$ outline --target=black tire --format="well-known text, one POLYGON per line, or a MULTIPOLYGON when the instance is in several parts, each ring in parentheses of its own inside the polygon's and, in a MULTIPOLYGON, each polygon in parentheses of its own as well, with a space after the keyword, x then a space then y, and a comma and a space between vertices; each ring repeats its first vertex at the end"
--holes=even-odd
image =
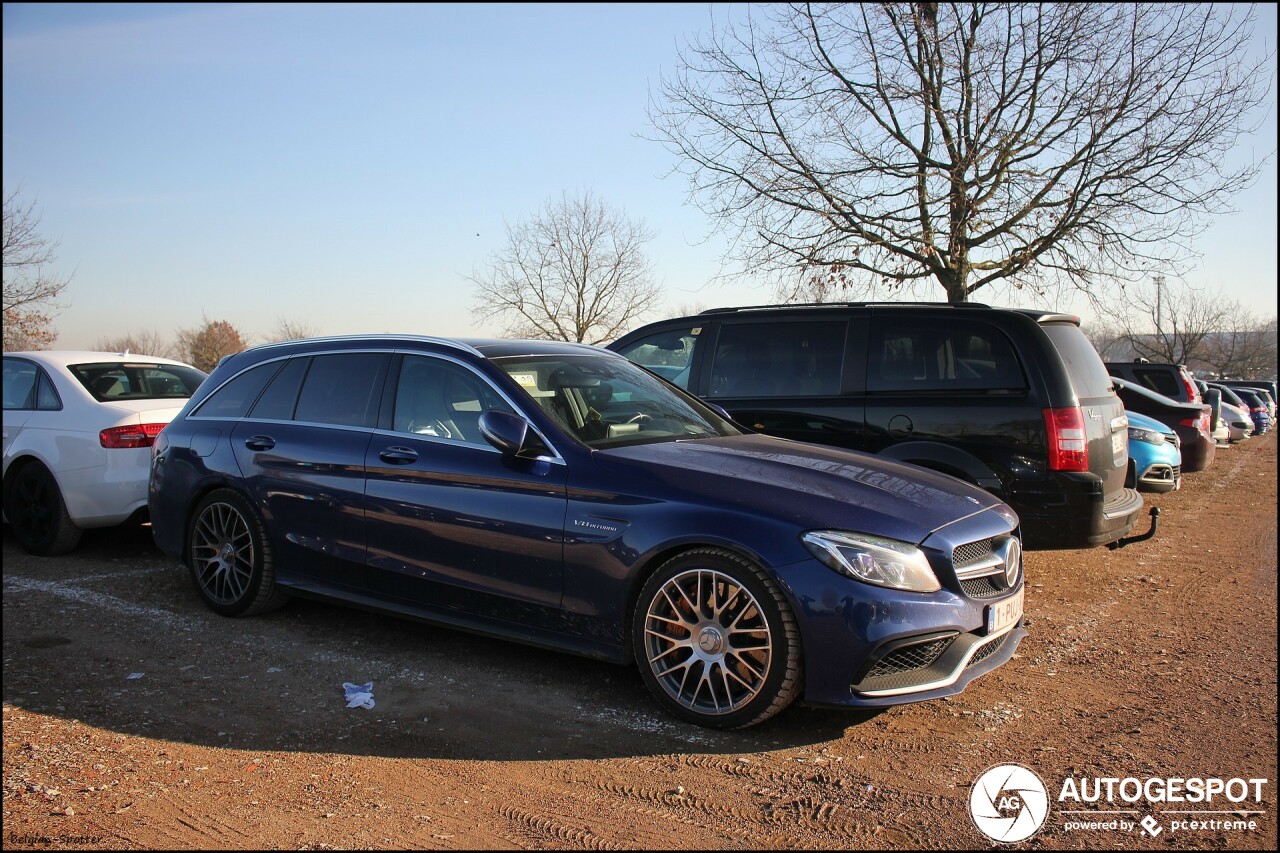
POLYGON ((801 693, 803 682, 802 651, 798 628, 786 599, 763 569, 730 551, 703 547, 680 554, 664 563, 642 586, 632 619, 633 652, 646 685, 662 707, 684 720, 711 728, 736 729, 752 726, 782 711, 801 693))
POLYGON ((277 586, 274 559, 260 517, 246 498, 231 489, 217 489, 198 503, 190 518, 187 534, 187 563, 198 592, 212 610, 226 616, 251 616, 277 609, 288 600, 288 595, 277 586))
POLYGON ((5 514, 20 545, 31 554, 42 556, 54 556, 73 550, 80 540, 82 532, 74 523, 70 517, 56 480, 50 471, 37 461, 24 464, 14 475, 5 496, 5 514))

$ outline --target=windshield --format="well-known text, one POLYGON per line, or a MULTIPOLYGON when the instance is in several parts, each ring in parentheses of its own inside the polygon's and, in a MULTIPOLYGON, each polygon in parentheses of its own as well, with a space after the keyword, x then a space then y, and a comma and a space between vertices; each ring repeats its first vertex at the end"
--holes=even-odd
POLYGON ((514 380, 526 395, 572 437, 595 449, 642 443, 735 435, 741 431, 703 404, 623 358, 603 355, 508 356, 493 361, 514 380))
POLYGON ((158 399, 166 398, 183 399, 190 398, 206 376, 203 372, 189 366, 139 362, 112 362, 69 365, 69 370, 98 401, 158 399))

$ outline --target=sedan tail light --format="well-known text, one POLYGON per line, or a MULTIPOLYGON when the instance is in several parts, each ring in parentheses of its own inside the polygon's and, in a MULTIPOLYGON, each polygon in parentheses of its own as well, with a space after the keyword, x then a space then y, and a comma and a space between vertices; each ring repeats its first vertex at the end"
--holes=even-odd
POLYGON ((1183 426, 1193 428, 1207 435, 1210 431, 1209 422, 1209 416, 1206 412, 1194 418, 1183 418, 1179 423, 1183 426))
POLYGON ((1055 471, 1088 471, 1088 452, 1083 413, 1080 407, 1044 408, 1043 414, 1046 427, 1049 469, 1055 471))
POLYGON ((105 448, 140 448, 153 446, 156 436, 167 426, 165 422, 123 426, 106 429, 100 432, 100 445, 105 448))

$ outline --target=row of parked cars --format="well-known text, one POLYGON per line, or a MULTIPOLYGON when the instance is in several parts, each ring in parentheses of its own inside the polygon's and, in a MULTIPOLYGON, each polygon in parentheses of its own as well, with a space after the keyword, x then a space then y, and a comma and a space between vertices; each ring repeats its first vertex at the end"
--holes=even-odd
POLYGON ((226 357, 209 376, 172 360, 97 353, 7 353, 4 358, 4 513, 19 544, 38 555, 74 548, 81 529, 147 517, 159 548, 185 563, 205 604, 228 617, 268 612, 295 595, 315 596, 637 666, 658 703, 677 716, 702 725, 734 729, 760 722, 798 699, 828 707, 876 707, 947 696, 1009 660, 1023 637, 1023 548, 1119 547, 1152 535, 1135 531, 1146 510, 1140 490, 1174 490, 1191 467, 1183 430, 1212 430, 1213 407, 1189 402, 1176 422, 1142 420, 1071 315, 968 305, 894 303, 723 309, 644 326, 605 348, 563 343, 448 339, 403 335, 322 338, 266 345, 226 357), (1148 460, 1139 449, 1149 444, 1180 455, 1148 460))

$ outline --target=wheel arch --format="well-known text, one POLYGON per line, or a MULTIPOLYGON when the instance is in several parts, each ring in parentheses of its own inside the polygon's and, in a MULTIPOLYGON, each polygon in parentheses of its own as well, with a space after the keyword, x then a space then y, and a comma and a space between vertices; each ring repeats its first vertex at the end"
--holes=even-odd
POLYGON ((972 454, 951 445, 925 441, 909 441, 893 445, 880 452, 880 456, 898 461, 910 463, 962 479, 997 494, 1003 494, 1004 486, 999 476, 984 462, 972 454))

